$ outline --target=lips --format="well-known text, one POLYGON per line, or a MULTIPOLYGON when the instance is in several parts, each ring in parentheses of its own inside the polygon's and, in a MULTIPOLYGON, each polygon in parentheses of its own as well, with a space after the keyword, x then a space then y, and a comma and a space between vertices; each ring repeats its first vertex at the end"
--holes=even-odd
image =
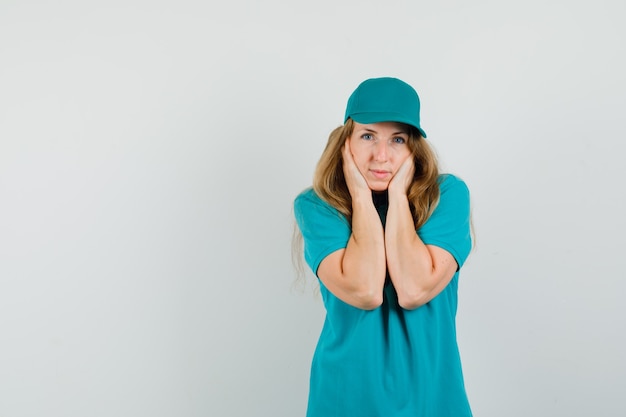
POLYGON ((387 178, 390 174, 390 172, 389 171, 381 170, 370 170, 373 176, 379 179, 383 179, 387 178))

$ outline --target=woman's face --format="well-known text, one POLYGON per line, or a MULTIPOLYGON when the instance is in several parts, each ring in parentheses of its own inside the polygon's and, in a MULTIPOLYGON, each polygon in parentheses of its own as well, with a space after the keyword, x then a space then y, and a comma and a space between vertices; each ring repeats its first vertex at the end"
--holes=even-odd
POLYGON ((351 153, 358 169, 367 182, 370 189, 374 191, 383 191, 387 189, 391 180, 407 157, 412 156, 408 145, 409 135, 407 125, 393 122, 385 122, 370 124, 361 124, 354 121, 354 130, 349 139, 351 153))

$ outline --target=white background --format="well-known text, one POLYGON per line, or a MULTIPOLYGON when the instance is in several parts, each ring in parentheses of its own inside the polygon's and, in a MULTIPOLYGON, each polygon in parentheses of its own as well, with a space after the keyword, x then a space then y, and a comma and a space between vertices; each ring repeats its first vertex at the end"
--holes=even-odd
POLYGON ((624 154, 626 99, 626 6, 622 0, 433 1, 139 1, 0 1, 0 417, 303 416, 305 411, 310 361, 325 312, 311 276, 304 292, 292 289, 295 275, 290 256, 293 197, 308 184, 329 132, 341 123, 346 99, 359 82, 373 76, 396 76, 412 84, 421 95, 423 124, 445 170, 463 177, 471 189, 477 246, 461 274, 458 332, 468 391, 475 416, 623 416, 626 366, 624 251, 626 247, 624 154))

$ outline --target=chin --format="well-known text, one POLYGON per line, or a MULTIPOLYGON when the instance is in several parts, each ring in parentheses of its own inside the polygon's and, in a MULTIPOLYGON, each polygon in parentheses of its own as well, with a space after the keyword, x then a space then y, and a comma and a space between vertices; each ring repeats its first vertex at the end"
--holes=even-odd
POLYGON ((390 183, 369 183, 368 185, 371 190, 375 192, 380 192, 387 191, 389 184, 390 183))

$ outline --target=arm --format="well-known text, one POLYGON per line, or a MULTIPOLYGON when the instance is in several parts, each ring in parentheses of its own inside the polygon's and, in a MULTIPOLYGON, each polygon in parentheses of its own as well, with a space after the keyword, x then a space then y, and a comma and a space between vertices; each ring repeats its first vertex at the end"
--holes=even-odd
POLYGON ((355 307, 369 310, 378 307, 382 302, 382 294, 386 273, 385 247, 383 227, 373 202, 371 191, 355 165, 350 152, 348 142, 343 150, 344 168, 344 174, 352 199, 352 233, 345 249, 341 249, 330 254, 320 263, 317 273, 318 277, 332 293, 343 301, 355 307))
POLYGON ((398 302, 404 309, 414 309, 427 303, 440 293, 449 283, 458 267, 456 260, 448 251, 433 245, 425 245, 416 232, 406 192, 413 176, 413 160, 410 156, 401 167, 389 186, 389 207, 387 215, 385 234, 387 265, 392 282, 398 295, 398 302))

